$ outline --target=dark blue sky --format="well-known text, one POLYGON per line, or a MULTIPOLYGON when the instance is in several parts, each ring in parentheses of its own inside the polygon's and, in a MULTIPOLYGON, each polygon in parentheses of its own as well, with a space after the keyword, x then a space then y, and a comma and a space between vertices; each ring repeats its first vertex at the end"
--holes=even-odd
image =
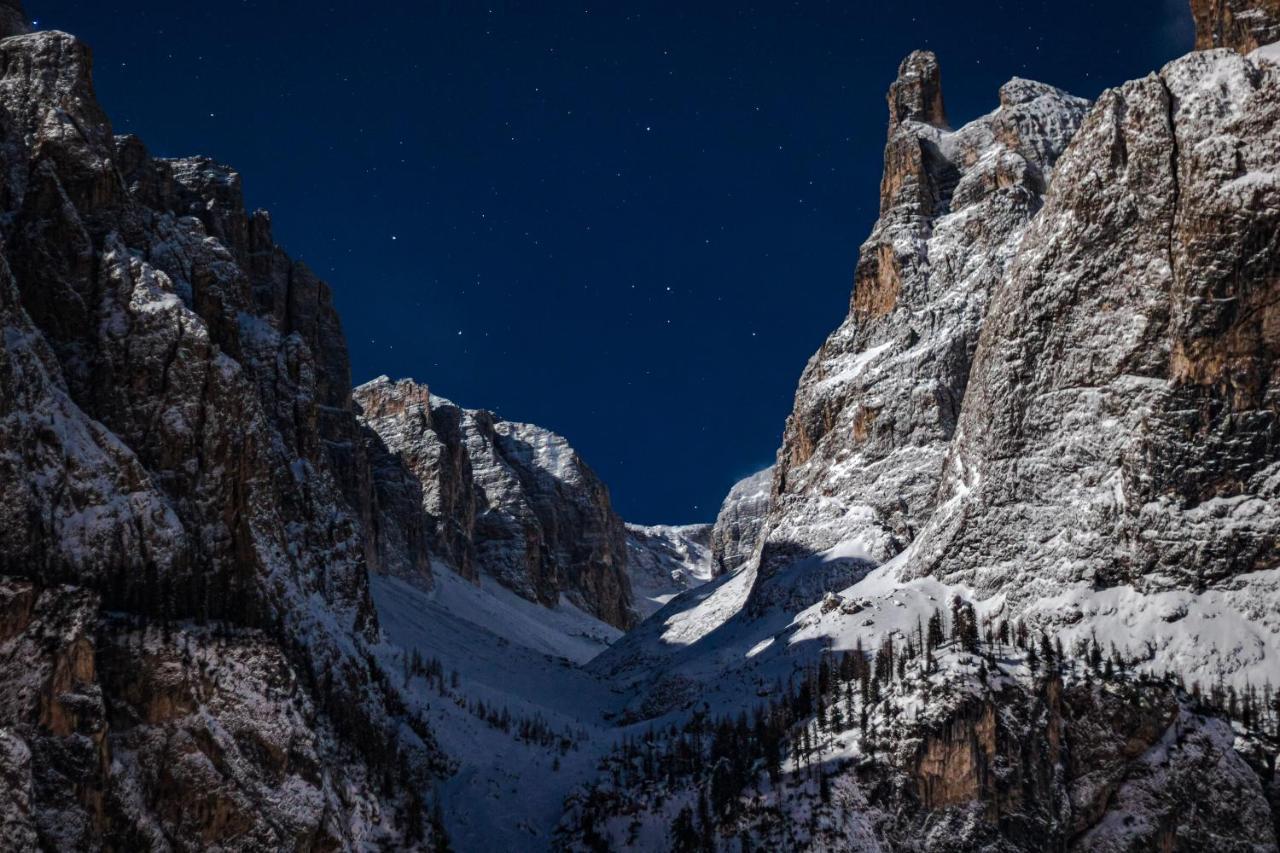
POLYGON ((279 242, 331 281, 345 326, 357 383, 382 373, 415 377, 464 405, 543 425, 565 434, 611 487, 614 503, 629 521, 707 521, 734 480, 771 463, 803 364, 845 315, 856 251, 875 219, 886 118, 884 94, 902 56, 920 46, 938 52, 953 125, 994 108, 998 86, 1014 74, 1043 80, 1085 96, 1152 70, 1190 47, 1193 37, 1185 0, 978 2, 610 3, 228 0, 221 2, 26 0, 32 18, 83 37, 95 48, 97 89, 119 132, 137 132, 157 155, 208 154, 241 170, 250 205, 271 209, 279 242))

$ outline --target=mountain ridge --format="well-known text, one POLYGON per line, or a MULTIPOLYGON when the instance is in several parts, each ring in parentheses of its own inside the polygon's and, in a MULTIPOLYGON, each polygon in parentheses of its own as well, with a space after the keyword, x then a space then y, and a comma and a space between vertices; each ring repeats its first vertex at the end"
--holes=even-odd
POLYGON ((269 214, 245 209, 239 173, 206 157, 153 158, 138 138, 115 135, 93 92, 91 51, 65 32, 29 32, 18 0, 0 6, 0 450, 0 849, 440 849, 721 849, 993 850, 1278 849, 1280 702, 1264 679, 1280 679, 1280 374, 1280 242, 1280 66, 1267 59, 1280 19, 1273 0, 1191 0, 1201 49, 1089 102, 1019 77, 1000 87, 998 109, 956 129, 948 123, 937 56, 912 52, 891 84, 879 220, 860 250, 847 317, 805 367, 774 466, 734 486, 712 525, 628 526, 612 509, 607 488, 561 435, 452 404, 414 381, 380 378, 352 390, 347 348, 328 286, 274 243, 269 214))

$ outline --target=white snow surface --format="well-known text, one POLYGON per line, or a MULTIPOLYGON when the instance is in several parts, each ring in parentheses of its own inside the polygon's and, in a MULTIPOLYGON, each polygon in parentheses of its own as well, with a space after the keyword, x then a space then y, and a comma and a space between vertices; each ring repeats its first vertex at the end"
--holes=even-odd
POLYGON ((1280 64, 1280 42, 1275 42, 1258 47, 1248 55, 1250 59, 1259 60, 1265 60, 1273 63, 1280 64))
POLYGON ((675 526, 627 524, 628 573, 637 611, 645 619, 667 604, 680 593, 709 581, 715 572, 710 544, 711 525, 703 524, 675 526))
POLYGON ((423 658, 439 660, 451 685, 451 672, 458 672, 458 683, 442 696, 421 677, 412 678, 405 692, 413 709, 422 711, 447 754, 458 761, 458 769, 438 790, 451 843, 456 850, 531 851, 547 850, 567 792, 593 775, 600 756, 612 748, 618 733, 606 720, 607 711, 620 705, 620 697, 573 663, 597 653, 618 631, 565 604, 553 610, 533 605, 489 579, 477 588, 442 565, 430 592, 395 577, 371 575, 371 590, 387 642, 380 648, 389 672, 402 673, 404 653, 416 650, 423 658), (515 734, 491 726, 467 707, 476 702, 509 712, 516 720, 537 718, 575 743, 563 756, 555 747, 521 741, 515 734))

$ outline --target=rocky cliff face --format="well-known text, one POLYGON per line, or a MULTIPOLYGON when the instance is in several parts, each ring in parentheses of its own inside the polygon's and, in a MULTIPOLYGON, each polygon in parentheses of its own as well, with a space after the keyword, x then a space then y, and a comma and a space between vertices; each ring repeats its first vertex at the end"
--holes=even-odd
POLYGON ((805 368, 779 454, 761 545, 740 571, 680 600, 590 664, 631 695, 626 712, 640 719, 685 715, 665 764, 667 780, 592 786, 570 799, 565 830, 576 845, 582 824, 617 842, 629 825, 672 827, 665 838, 742 837, 765 849, 1076 850, 1276 849, 1274 745, 1280 717, 1240 712, 1277 679, 1280 564, 1277 332, 1280 139, 1276 139, 1279 66, 1269 59, 1272 3, 1194 3, 1202 46, 1227 45, 1186 56, 1089 104, 1038 84, 1015 80, 1001 89, 1001 109, 957 130, 949 129, 935 57, 912 53, 891 88, 880 220, 860 253, 849 316, 805 368), (764 698, 750 739, 734 735, 746 694, 764 698), (763 744, 752 765, 745 771, 733 756, 746 744, 763 744), (925 639, 933 619, 953 625, 949 639, 925 639), (629 824, 605 814, 641 815, 629 824))
MULTIPOLYGON (((1132 644, 1152 644, 1191 677, 1262 681, 1270 675, 1278 557, 1276 318, 1276 179, 1280 142, 1275 136, 1276 64, 1218 49, 1189 55, 1149 77, 1109 91, 1093 107, 1042 85, 1016 79, 1001 89, 1001 109, 954 132, 947 129, 937 62, 927 53, 908 56, 889 94, 890 124, 879 221, 861 251, 849 317, 805 368, 781 448, 750 607, 760 615, 774 602, 792 602, 796 578, 774 578, 811 557, 822 565, 821 585, 837 590, 891 557, 904 577, 930 575, 973 591, 999 611, 1084 635, 1104 614, 1123 612, 1132 644), (1189 638, 1219 605, 1227 607, 1248 641, 1200 644, 1189 638), (1163 627, 1190 614, 1177 631, 1163 627)), ((1259 4, 1195 5, 1199 20, 1247 22, 1257 37, 1226 39, 1243 52, 1265 38, 1270 6, 1259 4)))
MULTIPOLYGON (((1184 56, 1158 74, 1108 92, 1093 110, 1060 163, 1051 200, 1025 237, 1009 274, 993 297, 939 495, 939 508, 919 542, 908 571, 928 572, 1037 613, 1037 619, 1063 625, 1091 615, 1082 600, 1104 590, 1125 590, 1133 612, 1161 609, 1162 596, 1185 590, 1183 630, 1196 631, 1196 603, 1221 599, 1265 638, 1272 633, 1280 563, 1280 443, 1277 314, 1280 206, 1279 66, 1220 50, 1184 56)), ((1274 650, 1270 642, 1202 650, 1193 660, 1175 632, 1136 624, 1134 640, 1178 655, 1183 672, 1209 681, 1225 673, 1265 679, 1274 650)))
POLYGON ((428 548, 466 577, 487 573, 525 598, 553 607, 564 594, 575 604, 609 624, 623 628, 633 624, 632 597, 626 572, 627 537, 624 525, 611 508, 607 489, 563 438, 537 426, 505 421, 489 412, 462 409, 410 380, 393 381, 383 377, 355 389, 364 422, 418 479, 427 523, 428 548))
MULTIPOLYGON (((0 564, 15 612, 7 629, 13 655, 2 677, 31 682, 51 697, 7 706, 9 797, 26 802, 25 830, 54 847, 62 829, 122 848, 141 837, 174 845, 348 847, 399 836, 404 795, 361 781, 391 768, 423 777, 438 761, 427 729, 409 730, 371 652, 379 630, 367 588, 367 566, 380 564, 370 466, 350 399, 345 346, 326 286, 273 244, 266 214, 245 212, 235 172, 205 159, 152 159, 137 139, 115 137, 93 94, 90 50, 67 33, 39 32, 0 40, 0 200, 3 241, 0 288, 0 564), (152 676, 192 682, 174 690, 206 691, 213 718, 193 719, 172 711, 126 711, 166 701, 152 676), (118 663, 131 623, 104 619, 106 610, 165 628, 154 657, 118 663), (287 744, 255 722, 259 700, 297 718, 300 736, 333 741, 324 747, 287 744), (258 673, 236 684, 211 677, 196 661, 220 659, 223 634, 246 638, 225 664, 258 673), (21 644, 56 636, 46 668, 28 670, 21 644), (163 750, 188 751, 165 735, 180 730, 204 756, 176 761, 163 750), (179 803, 206 794, 209 812, 181 816, 179 803), (273 788, 300 794, 293 805, 269 806, 273 788), (217 720, 243 753, 204 730, 217 720)), ((22 10, 10 1, 0 25, 17 32, 22 10)))
POLYGON ((1248 53, 1262 46, 1280 41, 1280 3, 1275 0, 1190 0, 1197 31, 1196 49, 1229 48, 1244 53, 1248 53))
POLYGON ((861 250, 849 316, 806 366, 774 471, 774 496, 759 561, 763 581, 780 567, 856 538, 867 559, 886 560, 910 543, 932 513, 945 456, 955 431, 990 294, 1003 277, 1023 232, 1038 212, 1058 160, 1082 120, 1087 103, 1046 85, 1015 79, 1000 89, 1000 109, 953 131, 949 129, 942 102, 940 69, 934 55, 918 51, 904 61, 889 94, 890 125, 881 190, 880 218, 861 250))
POLYGON ((711 545, 716 575, 725 574, 733 571, 751 559, 758 545, 771 506, 773 471, 771 466, 733 485, 721 506, 711 534, 711 545))
MULTIPOLYGON (((625 528, 598 479, 559 435, 453 405, 411 381, 378 380, 352 392, 345 344, 326 284, 274 244, 268 215, 245 210, 237 172, 205 158, 157 159, 134 137, 115 137, 93 94, 89 49, 63 32, 29 33, 17 0, 0 2, 0 848, 23 849, 411 850, 438 841, 421 797, 448 768, 427 719, 459 750, 493 749, 495 759, 456 790, 482 792, 467 838, 546 839, 520 816, 494 835, 481 826, 540 780, 513 780, 505 761, 581 779, 604 757, 605 778, 571 797, 562 839, 570 849, 685 844, 801 849, 1276 850, 1275 697, 1257 690, 1280 661, 1280 296, 1280 68, 1256 50, 1277 38, 1273 0, 1193 2, 1205 48, 1088 103, 1041 84, 1011 80, 992 114, 952 130, 935 56, 912 53, 891 86, 880 218, 858 261, 848 318, 807 365, 775 468, 736 486, 713 528, 625 528), (515 644, 546 641, 545 610, 457 571, 548 607, 565 600, 620 628, 633 623, 632 581, 661 612, 580 671, 515 644), (388 618, 412 656, 385 641, 369 590, 371 570, 388 618), (549 719, 494 706, 494 696, 555 711, 549 719), (521 623, 489 632, 494 612, 521 623), (451 570, 431 593, 433 561, 451 570)), ((599 624, 566 607, 560 625, 599 624)))
POLYGON ((753 739, 728 718, 694 717, 684 730, 651 736, 644 745, 610 755, 604 766, 621 784, 605 781, 572 795, 560 831, 569 850, 635 845, 650 850, 740 843, 768 850, 993 851, 1276 850, 1276 839, 1266 783, 1234 745, 1237 737, 1225 720, 1204 714, 1186 695, 1165 682, 1105 679, 1065 682, 1054 675, 1030 683, 1010 676, 1017 666, 1010 655, 992 671, 975 667, 976 659, 946 652, 931 672, 912 672, 884 692, 859 693, 857 674, 836 664, 757 714, 753 739))
POLYGON ((298 682, 296 671, 271 638, 254 630, 148 625, 137 618, 101 614, 99 596, 82 588, 48 587, 9 578, 0 581, 0 679, 3 683, 5 739, 0 761, 3 795, 17 806, 5 814, 4 850, 187 849, 343 849, 359 838, 374 840, 373 826, 394 816, 383 813, 375 783, 298 682))

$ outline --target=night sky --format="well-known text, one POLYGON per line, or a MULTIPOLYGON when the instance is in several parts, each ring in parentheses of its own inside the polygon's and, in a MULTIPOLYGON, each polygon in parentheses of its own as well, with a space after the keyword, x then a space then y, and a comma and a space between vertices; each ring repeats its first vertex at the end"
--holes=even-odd
POLYGON ((118 132, 137 132, 156 155, 209 154, 242 172, 249 205, 271 209, 278 242, 332 283, 349 342, 355 382, 379 375, 412 376, 457 402, 564 433, 610 486, 615 505, 628 520, 651 523, 711 520, 730 484, 772 461, 804 362, 845 316, 857 248, 875 220, 886 120, 884 94, 903 55, 922 46, 938 52, 949 115, 955 126, 995 107, 998 86, 1013 75, 1043 80, 1084 96, 1149 72, 1190 48, 1193 36, 1186 0, 836 3, 350 2, 26 0, 40 27, 75 32, 95 49, 97 90, 118 132))

